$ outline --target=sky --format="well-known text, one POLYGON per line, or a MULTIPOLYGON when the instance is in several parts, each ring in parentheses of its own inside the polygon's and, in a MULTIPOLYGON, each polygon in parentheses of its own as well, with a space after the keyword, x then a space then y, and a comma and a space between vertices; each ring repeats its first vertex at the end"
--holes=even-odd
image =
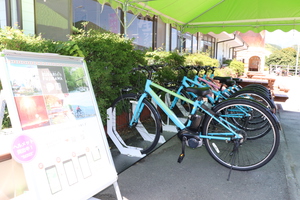
POLYGON ((283 47, 281 48, 292 47, 293 45, 300 44, 300 32, 293 30, 288 32, 284 32, 280 30, 275 30, 277 31, 271 32, 266 31, 265 41, 265 43, 274 44, 283 47))

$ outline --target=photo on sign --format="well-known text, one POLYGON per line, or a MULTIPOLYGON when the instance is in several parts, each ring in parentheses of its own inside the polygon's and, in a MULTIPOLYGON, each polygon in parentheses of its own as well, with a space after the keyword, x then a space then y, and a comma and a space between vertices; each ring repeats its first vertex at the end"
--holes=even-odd
POLYGON ((69 67, 45 65, 34 65, 34 62, 30 64, 26 63, 21 64, 17 61, 11 62, 11 66, 9 70, 11 84, 16 103, 21 124, 23 130, 26 130, 50 125, 59 124, 74 120, 78 120, 90 117, 96 117, 96 112, 92 100, 92 96, 85 73, 82 67, 69 67))
POLYGON ((20 97, 15 97, 15 100, 22 128, 24 130, 46 126, 50 125, 50 124, 46 107, 43 96, 24 96, 20 97))
POLYGON ((66 82, 63 69, 62 67, 50 66, 37 66, 39 74, 41 84, 43 93, 44 95, 49 94, 55 94, 68 93, 68 91, 66 82))
POLYGON ((72 120, 76 119, 75 118, 72 112, 72 106, 69 104, 68 99, 69 94, 67 93, 63 94, 61 94, 45 95, 44 97, 46 105, 48 116, 51 124, 58 124, 66 122, 72 120))
POLYGON ((12 64, 10 70, 10 78, 13 92, 14 96, 27 96, 40 95, 42 94, 42 90, 39 77, 38 72, 36 65, 30 65, 12 64))
POLYGON ((63 69, 65 76, 66 81, 68 90, 69 91, 68 96, 68 102, 69 106, 72 111, 73 114, 76 119, 80 119, 97 116, 96 115, 96 113, 92 100, 91 92, 88 86, 87 80, 84 72, 83 68, 79 68, 64 67, 63 69))

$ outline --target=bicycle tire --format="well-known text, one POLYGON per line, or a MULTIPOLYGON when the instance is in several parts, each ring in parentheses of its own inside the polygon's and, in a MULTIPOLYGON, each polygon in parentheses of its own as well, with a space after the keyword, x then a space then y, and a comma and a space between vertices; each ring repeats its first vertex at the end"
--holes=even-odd
POLYGON ((271 91, 269 89, 262 85, 258 84, 250 84, 241 89, 251 89, 256 90, 262 93, 263 93, 271 98, 271 91))
POLYGON ((129 125, 134 108, 134 103, 138 101, 139 96, 136 94, 124 94, 117 98, 111 105, 112 109, 113 116, 109 116, 112 120, 112 130, 115 135, 121 137, 125 145, 130 146, 136 147, 140 150, 142 154, 147 154, 151 152, 156 146, 159 140, 162 129, 161 120, 159 115, 156 109, 153 105, 149 100, 145 98, 142 102, 144 106, 140 116, 137 122, 133 127, 129 125), (119 116, 114 119, 112 118, 115 116, 119 116))
POLYGON ((247 87, 240 90, 241 91, 247 90, 254 91, 258 92, 267 97, 271 100, 273 99, 271 93, 269 92, 264 91, 258 88, 251 87, 247 87))
POLYGON ((265 95, 257 91, 253 90, 241 90, 237 92, 232 94, 231 97, 232 98, 237 97, 241 97, 246 98, 244 97, 251 98, 256 101, 261 103, 271 110, 274 113, 276 110, 276 106, 273 100, 272 100, 265 95))
MULTIPOLYGON (((248 107, 257 111, 268 120, 270 128, 269 132, 262 136, 253 140, 247 140, 247 131, 238 131, 245 137, 243 142, 237 147, 237 141, 233 140, 225 142, 224 140, 208 139, 204 137, 204 143, 206 148, 208 152, 217 162, 226 167, 234 170, 245 171, 253 170, 263 166, 269 162, 275 155, 278 149, 280 140, 279 129, 276 123, 277 123, 273 117, 271 112, 260 105, 252 101, 245 99, 232 99, 223 101, 214 107, 213 110, 215 113, 219 113, 226 112, 227 109, 233 106, 243 106, 248 107), (235 146, 237 149, 234 149, 235 146)), ((203 122, 202 134, 208 136, 214 133, 220 132, 224 131, 224 127, 218 123, 210 115, 206 115, 203 122)), ((216 117, 222 117, 222 113, 221 115, 216 117)))

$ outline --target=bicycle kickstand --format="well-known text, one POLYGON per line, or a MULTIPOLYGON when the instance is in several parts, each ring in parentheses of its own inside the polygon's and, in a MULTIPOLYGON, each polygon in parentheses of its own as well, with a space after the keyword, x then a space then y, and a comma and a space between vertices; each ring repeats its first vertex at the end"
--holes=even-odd
POLYGON ((180 163, 181 163, 185 156, 185 147, 187 139, 185 136, 182 138, 182 153, 180 154, 177 162, 180 163))
POLYGON ((235 162, 236 156, 237 151, 238 153, 238 149, 240 145, 239 141, 235 141, 234 144, 233 150, 230 155, 232 156, 231 161, 231 165, 227 180, 228 182, 230 179, 232 168, 235 162))

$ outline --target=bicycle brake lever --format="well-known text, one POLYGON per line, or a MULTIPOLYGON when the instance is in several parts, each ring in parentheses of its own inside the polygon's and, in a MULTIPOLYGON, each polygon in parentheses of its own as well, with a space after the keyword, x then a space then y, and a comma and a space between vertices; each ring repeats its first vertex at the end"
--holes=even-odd
POLYGON ((133 88, 129 86, 127 87, 122 89, 122 92, 128 92, 132 90, 133 88))

